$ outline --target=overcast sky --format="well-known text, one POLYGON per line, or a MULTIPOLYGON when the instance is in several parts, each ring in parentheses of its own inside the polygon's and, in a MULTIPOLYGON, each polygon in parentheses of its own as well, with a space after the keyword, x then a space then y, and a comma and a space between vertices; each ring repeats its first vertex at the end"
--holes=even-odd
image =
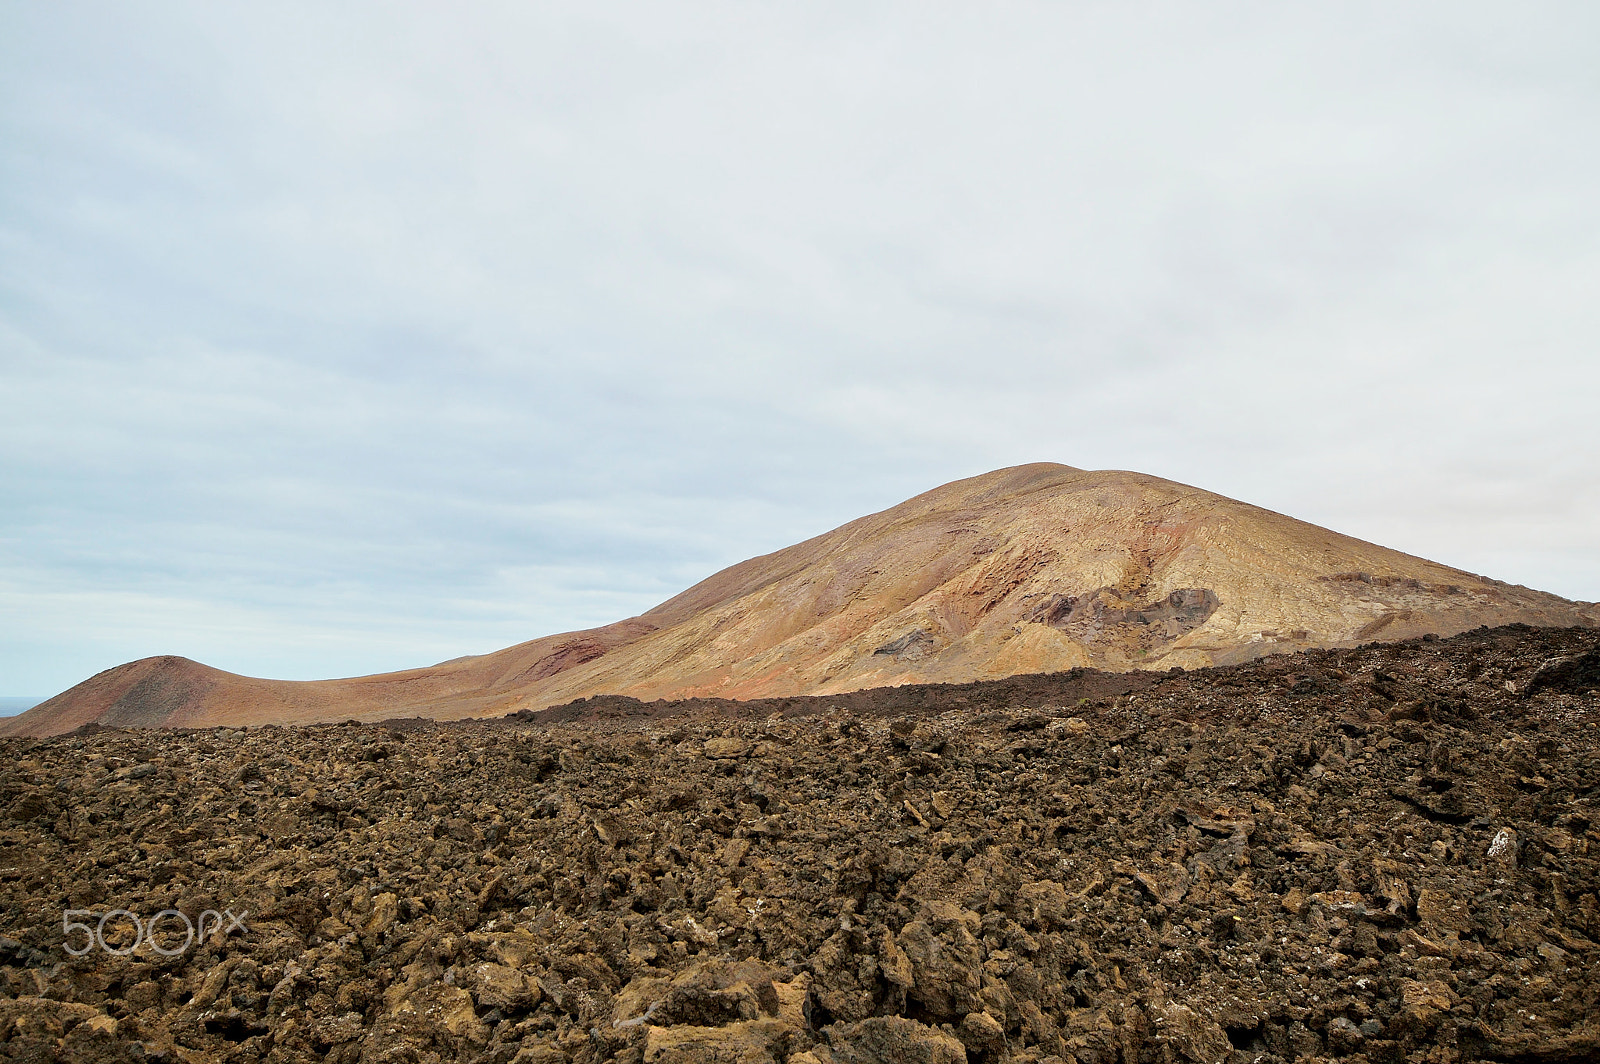
POLYGON ((49 695, 126 659, 173 652, 244 674, 306 679, 420 665, 637 613, 727 564, 784 546, 952 479, 1030 460, 1139 470, 1210 489, 1449 564, 1583 600, 1600 596, 1600 8, 1593 3, 1053 4, 91 4, 0 0, 0 695, 49 695))

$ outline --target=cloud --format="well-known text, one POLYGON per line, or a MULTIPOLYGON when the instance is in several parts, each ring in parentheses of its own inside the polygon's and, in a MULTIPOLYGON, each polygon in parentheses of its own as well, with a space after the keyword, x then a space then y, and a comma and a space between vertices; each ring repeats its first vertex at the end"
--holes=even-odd
POLYGON ((1449 563, 1577 597, 1600 599, 1600 446, 1588 424, 1600 377, 1592 340, 1600 333, 1596 14, 1586 5, 1372 7, 1005 5, 980 11, 897 4, 760 8, 732 5, 269 6, 60 4, 7 10, 0 48, 0 457, 0 572, 9 587, 0 686, 17 695, 59 689, 126 654, 178 651, 236 671, 300 677, 424 662, 637 612, 723 565, 797 540, 955 477, 1032 459, 1142 470, 1190 482, 1449 563))

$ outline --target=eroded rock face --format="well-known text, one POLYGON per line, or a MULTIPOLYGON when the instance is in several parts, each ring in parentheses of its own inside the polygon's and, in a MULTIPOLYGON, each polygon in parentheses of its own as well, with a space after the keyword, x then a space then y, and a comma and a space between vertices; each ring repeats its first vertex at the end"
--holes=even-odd
POLYGON ((1530 683, 1549 663, 1595 652, 1596 632, 1519 629, 1128 679, 1074 674, 975 688, 895 689, 841 703, 581 704, 569 719, 160 732, 109 729, 0 746, 0 1059, 96 1061, 462 1061, 533 1064, 1035 1064, 1578 1061, 1600 1054, 1600 692, 1530 683), (180 918, 162 917, 153 949, 128 918, 229 912, 186 945, 180 918), (109 910, 102 946, 71 955, 109 910))
POLYGON ((1085 646, 1112 644, 1127 652, 1143 655, 1164 652, 1179 639, 1202 626, 1223 603, 1215 592, 1205 588, 1182 588, 1152 602, 1131 601, 1117 589, 1107 587, 1082 595, 1056 596, 1037 610, 1032 619, 1068 634, 1085 646))

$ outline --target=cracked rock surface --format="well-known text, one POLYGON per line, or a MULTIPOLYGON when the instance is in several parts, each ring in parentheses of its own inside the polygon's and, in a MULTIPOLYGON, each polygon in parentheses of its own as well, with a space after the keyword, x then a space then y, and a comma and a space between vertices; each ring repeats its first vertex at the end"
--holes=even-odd
POLYGON ((87 730, 43 740, 0 739, 0 1058, 44 1061, 472 1061, 550 1064, 963 1064, 1272 1064, 1297 1060, 1578 1062, 1600 1057, 1600 706, 1597 631, 1505 628, 1434 640, 1299 654, 1211 670, 1113 676, 1085 671, 988 683, 738 703, 593 700, 521 719, 198 730, 87 730), (133 915, 156 928, 136 941, 133 915), (208 912, 204 937, 184 934, 208 912))

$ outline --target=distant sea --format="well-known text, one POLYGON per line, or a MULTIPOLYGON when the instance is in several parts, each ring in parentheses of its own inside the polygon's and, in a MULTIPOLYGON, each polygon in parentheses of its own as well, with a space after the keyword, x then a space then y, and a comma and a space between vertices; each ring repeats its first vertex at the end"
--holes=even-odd
POLYGON ((45 701, 47 697, 0 696, 0 717, 15 716, 45 701))

